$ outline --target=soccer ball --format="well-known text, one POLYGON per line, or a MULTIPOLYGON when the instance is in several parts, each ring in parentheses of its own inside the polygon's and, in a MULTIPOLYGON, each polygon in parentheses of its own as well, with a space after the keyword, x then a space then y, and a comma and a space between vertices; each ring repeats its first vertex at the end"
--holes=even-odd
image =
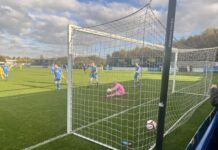
POLYGON ((109 87, 107 90, 107 93, 113 92, 112 91, 109 87))
POLYGON ((156 129, 157 125, 157 123, 153 120, 148 120, 146 126, 147 129, 150 130, 156 129))

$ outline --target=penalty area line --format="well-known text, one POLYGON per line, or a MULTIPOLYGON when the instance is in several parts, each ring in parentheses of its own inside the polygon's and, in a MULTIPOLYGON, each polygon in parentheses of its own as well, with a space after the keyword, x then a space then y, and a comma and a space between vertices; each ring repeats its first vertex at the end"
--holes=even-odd
POLYGON ((29 147, 22 149, 25 150, 32 150, 39 147, 49 143, 55 141, 64 137, 71 134, 72 133, 64 133, 66 134, 62 134, 57 136, 44 141, 39 143, 35 145, 33 145, 29 147))

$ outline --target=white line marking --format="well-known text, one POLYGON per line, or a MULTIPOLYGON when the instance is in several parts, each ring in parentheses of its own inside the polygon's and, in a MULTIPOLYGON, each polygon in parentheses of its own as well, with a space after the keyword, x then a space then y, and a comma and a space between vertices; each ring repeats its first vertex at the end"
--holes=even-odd
POLYGON ((66 133, 64 134, 62 134, 58 136, 54 137, 44 141, 32 146, 31 146, 27 148, 22 149, 24 150, 31 150, 41 146, 49 143, 62 138, 70 134, 66 133))

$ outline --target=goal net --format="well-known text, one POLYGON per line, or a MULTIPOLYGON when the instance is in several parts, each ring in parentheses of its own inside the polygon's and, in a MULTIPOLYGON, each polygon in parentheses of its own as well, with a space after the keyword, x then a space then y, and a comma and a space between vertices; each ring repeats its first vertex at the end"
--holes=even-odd
POLYGON ((195 109, 208 99, 209 95, 209 90, 212 83, 214 67, 215 67, 215 62, 214 64, 216 54, 218 49, 216 48, 207 48, 203 49, 180 49, 172 55, 171 64, 171 74, 169 84, 168 101, 167 108, 167 112, 165 124, 166 130, 169 130, 165 133, 168 133, 183 123, 191 116, 195 109))
MULTIPOLYGON (((91 141, 112 149, 128 149, 143 150, 152 148, 155 142, 156 134, 156 126, 158 115, 158 105, 160 97, 160 91, 162 64, 164 55, 164 49, 165 29, 156 16, 155 12, 148 6, 124 18, 100 25, 84 28, 74 25, 69 25, 69 59, 68 64, 71 69, 72 62, 72 99, 71 96, 71 74, 68 74, 68 132, 91 141), (74 58, 71 63, 71 56, 74 58), (151 124, 149 120, 153 120, 151 124)), ((212 72, 215 56, 217 49, 183 49, 173 48, 171 63, 168 98, 167 114, 165 124, 165 135, 183 123, 192 113, 208 96, 208 90, 212 80, 212 72)))

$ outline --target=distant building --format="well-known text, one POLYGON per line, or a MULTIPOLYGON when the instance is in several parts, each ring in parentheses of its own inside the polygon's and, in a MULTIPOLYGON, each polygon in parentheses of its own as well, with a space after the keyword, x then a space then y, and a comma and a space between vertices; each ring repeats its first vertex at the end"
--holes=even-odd
POLYGON ((6 59, 6 63, 10 65, 16 64, 16 60, 10 59, 6 59))

